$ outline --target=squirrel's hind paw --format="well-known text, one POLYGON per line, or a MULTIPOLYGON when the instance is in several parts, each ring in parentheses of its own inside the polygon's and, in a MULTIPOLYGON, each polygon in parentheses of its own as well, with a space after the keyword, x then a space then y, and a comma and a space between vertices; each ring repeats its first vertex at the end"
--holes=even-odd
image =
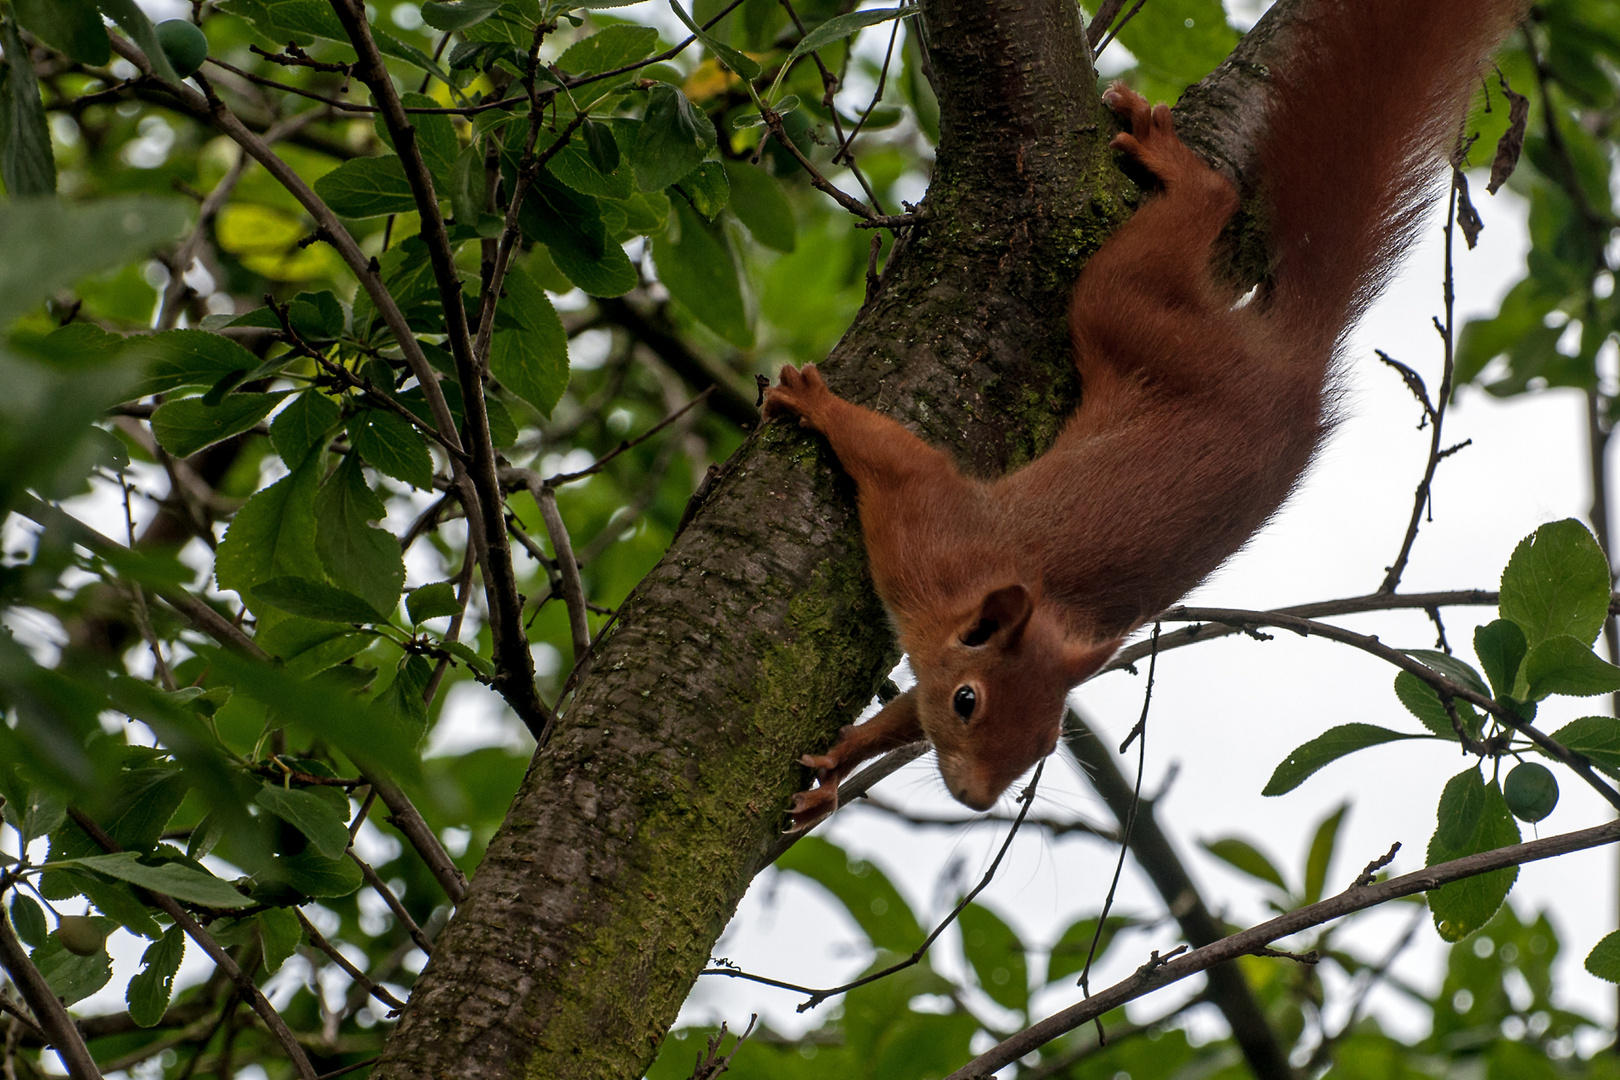
POLYGON ((792 819, 790 827, 783 831, 787 834, 795 834, 803 832, 832 814, 838 805, 837 783, 825 784, 809 790, 796 793, 790 802, 788 812, 792 819))

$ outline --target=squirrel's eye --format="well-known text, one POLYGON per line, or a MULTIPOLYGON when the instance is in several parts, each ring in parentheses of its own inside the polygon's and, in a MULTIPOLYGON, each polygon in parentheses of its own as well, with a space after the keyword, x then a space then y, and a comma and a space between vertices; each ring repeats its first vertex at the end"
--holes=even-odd
POLYGON ((976 707, 976 693, 970 686, 963 685, 957 689, 953 697, 953 709, 964 722, 970 720, 976 707))

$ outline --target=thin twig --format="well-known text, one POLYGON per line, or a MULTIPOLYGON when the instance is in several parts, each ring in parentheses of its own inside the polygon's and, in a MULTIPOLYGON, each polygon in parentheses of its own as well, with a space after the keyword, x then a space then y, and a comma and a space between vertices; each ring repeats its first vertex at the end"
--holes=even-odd
MULTIPOLYGON (((1354 597, 1316 602, 1277 609, 1271 613, 1309 618, 1398 609, 1424 609, 1453 606, 1496 606, 1500 600, 1497 591, 1475 589, 1415 594, 1389 594, 1375 593, 1354 597)), ((1164 634, 1157 647, 1160 653, 1200 642, 1246 632, 1243 627, 1220 625, 1196 625, 1164 634)), ((1133 669, 1135 662, 1149 654, 1150 646, 1146 641, 1123 648, 1103 670, 1133 669)))
POLYGON ((391 781, 379 775, 364 777, 389 809, 393 824, 411 843, 425 863, 428 869, 452 903, 459 905, 466 897, 468 882, 407 795, 391 781))
MULTIPOLYGON (((1427 508, 1431 506, 1433 478, 1443 456, 1441 443, 1444 421, 1451 395, 1454 372, 1454 319, 1455 299, 1453 251, 1457 214, 1459 185, 1462 181, 1458 163, 1453 162, 1444 235, 1444 258, 1443 291, 1444 321, 1435 323, 1443 344, 1442 379, 1433 404, 1423 402, 1431 421, 1431 442, 1423 476, 1415 492, 1412 513, 1397 556, 1377 591, 1386 594, 1393 593, 1400 583, 1427 508)), ((1403 371, 1410 387, 1411 378, 1403 371)))
POLYGON ((402 1011, 406 1005, 386 989, 374 982, 351 962, 330 942, 319 931, 300 910, 293 908, 299 923, 313 946, 337 963, 356 983, 364 987, 367 993, 388 1007, 392 1015, 402 1011))
POLYGON ((932 931, 910 956, 878 971, 841 985, 825 989, 815 989, 752 974, 734 967, 716 967, 703 969, 699 975, 719 975, 769 985, 807 995, 807 1000, 797 1006, 796 1011, 801 1013, 817 1006, 829 998, 869 984, 919 963, 934 941, 991 882, 1032 806, 1045 763, 1044 757, 1037 765, 1029 783, 1018 797, 1023 806, 1008 832, 1007 836, 982 878, 932 931))
POLYGON ((568 531, 557 505, 555 489, 541 481, 530 484, 529 490, 538 506, 555 554, 562 593, 568 611, 574 657, 576 666, 584 662, 591 645, 591 637, 582 582, 568 531))
MULTIPOLYGON (((1145 769, 1146 723, 1149 715, 1156 672, 1157 646, 1161 628, 1156 622, 1152 637, 1148 676, 1144 692, 1142 710, 1138 720, 1120 747, 1120 754, 1125 753, 1132 741, 1138 744, 1138 766, 1129 810, 1121 824, 1121 843, 1117 861, 1078 982, 1084 996, 1090 997, 1090 975, 1117 891, 1141 799, 1141 790, 1145 769)), ((1107 1043, 1100 1016, 1094 1019, 1099 1046, 1107 1043)))
POLYGON ((366 882, 384 901, 396 918, 406 930, 412 941, 426 954, 432 956, 432 942, 409 914, 392 889, 380 878, 375 869, 357 855, 352 848, 346 853, 359 867, 366 882))

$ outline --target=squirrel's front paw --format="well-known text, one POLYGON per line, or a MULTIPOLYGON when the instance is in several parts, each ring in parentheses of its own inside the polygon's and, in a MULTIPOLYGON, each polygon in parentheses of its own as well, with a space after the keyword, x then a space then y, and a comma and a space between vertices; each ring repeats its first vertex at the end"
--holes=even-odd
POLYGON ((792 415, 798 416, 804 421, 809 421, 816 405, 831 394, 813 363, 807 364, 801 370, 786 364, 781 371, 778 385, 766 390, 762 412, 766 420, 792 415))
POLYGON ((1112 138, 1110 145, 1134 158, 1163 182, 1185 170, 1196 159, 1175 134, 1173 118, 1167 105, 1153 106, 1140 94, 1121 83, 1115 83, 1101 96, 1104 103, 1117 114, 1128 130, 1112 138))

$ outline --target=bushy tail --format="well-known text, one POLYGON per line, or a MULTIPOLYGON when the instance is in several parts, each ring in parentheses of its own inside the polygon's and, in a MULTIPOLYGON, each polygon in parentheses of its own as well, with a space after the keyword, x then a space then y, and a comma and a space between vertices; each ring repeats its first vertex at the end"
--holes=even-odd
POLYGON ((1528 0, 1321 0, 1306 5, 1287 62, 1274 67, 1275 101, 1259 151, 1275 262, 1267 311, 1307 341, 1316 336, 1324 358, 1383 286, 1398 252, 1411 240, 1425 201, 1436 191, 1485 60, 1521 16, 1528 0))

